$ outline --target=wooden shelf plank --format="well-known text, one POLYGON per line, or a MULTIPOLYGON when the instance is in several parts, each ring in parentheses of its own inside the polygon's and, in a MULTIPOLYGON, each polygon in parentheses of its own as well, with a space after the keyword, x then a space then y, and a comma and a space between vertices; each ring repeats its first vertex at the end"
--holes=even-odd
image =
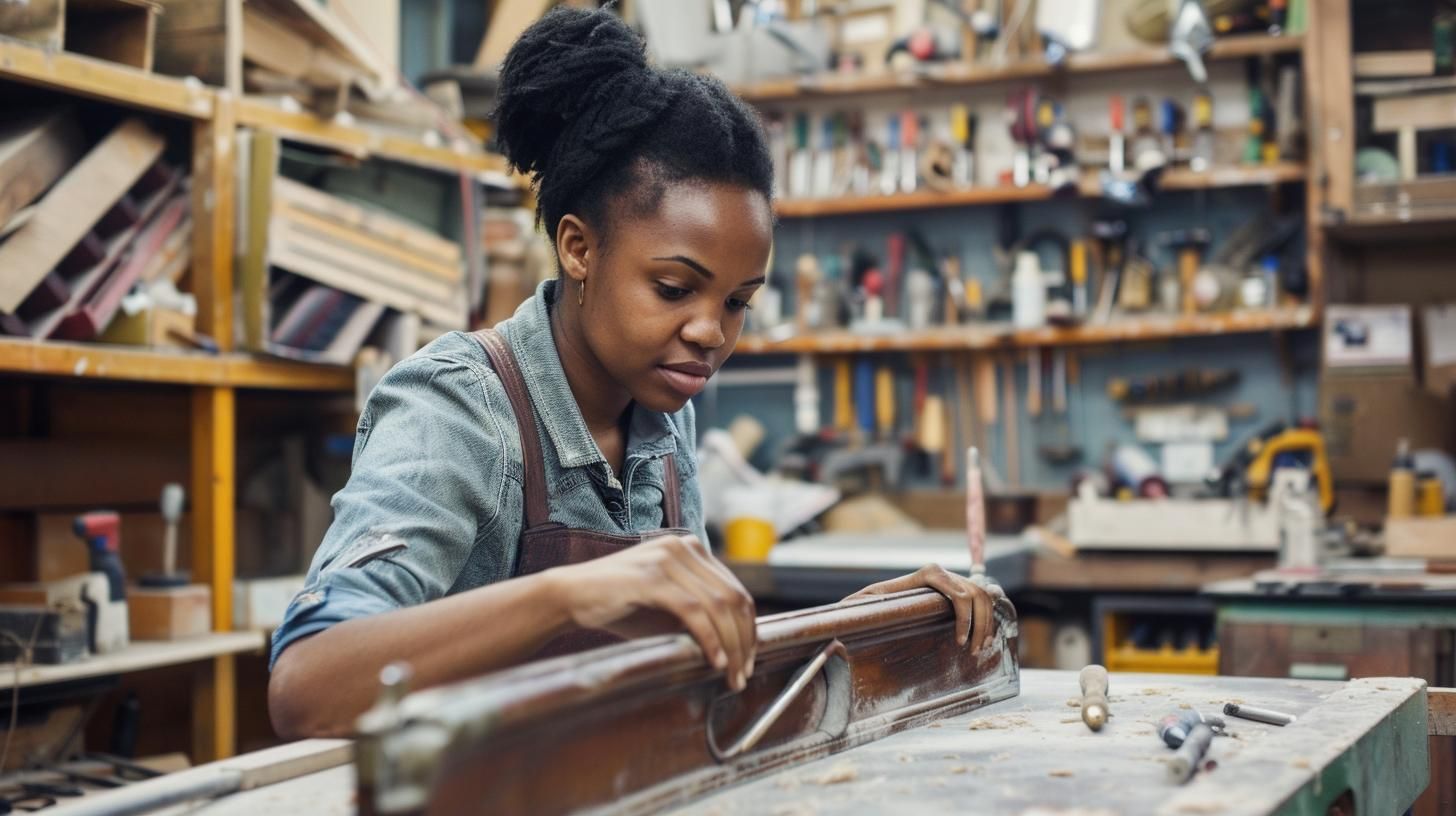
POLYGON ((0 37, 0 78, 83 96, 128 107, 173 114, 195 119, 210 119, 214 110, 214 91, 198 82, 146 72, 120 64, 65 52, 56 52, 25 43, 0 37))
POLYGON ((793 337, 777 343, 758 336, 741 338, 735 353, 743 355, 814 353, 823 354, 878 352, 962 351, 1096 345, 1165 340, 1177 338, 1311 328, 1318 324, 1318 313, 1306 306, 1212 315, 1147 317, 1123 320, 1105 325, 1021 330, 992 326, 939 327, 925 331, 878 336, 856 334, 840 331, 793 337))
MULTIPOLYGON (((948 207, 972 206, 1049 200, 1054 197, 1052 189, 1042 185, 1031 185, 1020 188, 1008 186, 980 187, 944 193, 928 190, 905 194, 813 199, 788 199, 776 201, 774 207, 778 217, 785 219, 868 213, 879 213, 948 207)), ((1197 172, 1184 168, 1170 169, 1163 174, 1159 187, 1163 190, 1188 190, 1271 185, 1304 181, 1307 174, 1304 164, 1286 162, 1277 164, 1258 166, 1232 166, 1197 172)), ((1067 196, 1100 197, 1100 186, 1095 174, 1089 174, 1082 180, 1078 192, 1067 196)))
POLYGON ((475 150, 461 151, 448 147, 431 146, 419 141, 320 118, 310 113, 288 111, 265 100, 246 98, 236 101, 237 122, 241 126, 250 126, 269 130, 284 138, 328 148, 360 158, 374 156, 428 168, 453 172, 486 173, 506 173, 506 164, 502 156, 475 150))
POLYGON ((193 352, 167 352, 100 344, 44 342, 0 338, 0 373, 40 375, 92 379, 271 389, 346 391, 354 388, 354 372, 348 367, 299 363, 235 354, 211 355, 193 352))
MULTIPOLYGON (((263 632, 214 633, 176 641, 133 641, 127 648, 115 653, 91 657, 80 662, 58 665, 37 665, 20 669, 19 686, 25 687, 133 672, 200 661, 216 657, 256 651, 264 649, 266 638, 263 632)), ((15 682, 15 667, 13 663, 0 663, 0 677, 7 688, 15 682)))
MULTIPOLYGON (((864 95, 893 93, 939 87, 962 87, 1029 80, 1061 75, 1089 74, 1140 70, 1180 65, 1165 48, 1150 47, 1110 53, 1096 52, 1071 55, 1062 66, 1052 66, 1043 61, 1028 61, 996 67, 955 63, 928 66, 916 72, 857 75, 830 73, 801 78, 781 78, 733 88, 736 94, 752 103, 792 101, 807 95, 864 95)), ((1205 60, 1227 60, 1300 51, 1305 40, 1302 36, 1235 35, 1218 39, 1205 60)))

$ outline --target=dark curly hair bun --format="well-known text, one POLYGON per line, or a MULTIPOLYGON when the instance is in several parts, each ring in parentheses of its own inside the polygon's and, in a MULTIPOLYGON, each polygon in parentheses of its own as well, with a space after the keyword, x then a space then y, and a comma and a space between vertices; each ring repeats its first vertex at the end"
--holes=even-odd
POLYGON ((555 9, 527 29, 510 50, 502 66, 498 105, 494 115, 499 144, 512 168, 534 176, 539 218, 553 237, 561 217, 569 212, 604 225, 609 211, 604 202, 625 195, 629 210, 654 208, 667 182, 697 180, 736 183, 771 195, 772 164, 758 117, 717 80, 681 71, 663 71, 647 64, 644 41, 610 10, 587 11, 562 7, 555 9))

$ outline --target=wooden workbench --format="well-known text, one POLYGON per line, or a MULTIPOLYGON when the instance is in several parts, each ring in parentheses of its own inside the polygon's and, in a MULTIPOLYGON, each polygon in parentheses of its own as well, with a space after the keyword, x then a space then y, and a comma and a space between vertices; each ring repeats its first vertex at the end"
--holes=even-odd
MULTIPOLYGON (((674 812, 700 814, 826 814, 955 813, 1206 814, 1325 813, 1328 804, 1351 790, 1358 814, 1401 814, 1427 785, 1427 707, 1424 682, 1408 679, 1380 679, 1346 682, 1304 682, 1273 679, 1113 675, 1111 721, 1100 734, 1088 731, 1069 702, 1078 689, 1074 672, 1024 671, 1020 696, 975 712, 944 720, 709 796, 674 812), (1217 739, 1209 753, 1218 765, 1180 788, 1167 781, 1164 761, 1172 755, 1155 736, 1156 721, 1188 707, 1215 714, 1229 700, 1297 714, 1299 722, 1284 728, 1231 719, 1232 736, 1217 739)), ((196 816, 293 812, 354 813, 354 773, 346 764, 213 802, 163 812, 196 816)))

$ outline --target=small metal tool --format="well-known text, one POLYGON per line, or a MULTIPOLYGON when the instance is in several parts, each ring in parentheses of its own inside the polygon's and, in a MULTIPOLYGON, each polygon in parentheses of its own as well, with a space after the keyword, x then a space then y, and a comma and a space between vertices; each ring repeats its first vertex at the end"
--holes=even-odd
POLYGON ((1233 703, 1226 703, 1223 710, 1226 715, 1282 727, 1293 723, 1297 720, 1296 716, 1276 711, 1233 703))

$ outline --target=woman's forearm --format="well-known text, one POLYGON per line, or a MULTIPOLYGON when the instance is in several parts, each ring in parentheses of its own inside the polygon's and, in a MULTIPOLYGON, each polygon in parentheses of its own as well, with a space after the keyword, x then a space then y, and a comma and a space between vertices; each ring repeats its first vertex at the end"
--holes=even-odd
POLYGON ((380 669, 396 660, 409 663, 413 671, 411 686, 416 689, 448 683, 524 662, 551 638, 570 627, 570 616, 548 572, 485 586, 422 605, 340 623, 324 631, 291 644, 278 659, 270 678, 269 707, 275 731, 286 738, 341 736, 352 732, 356 718, 376 700, 380 669))

